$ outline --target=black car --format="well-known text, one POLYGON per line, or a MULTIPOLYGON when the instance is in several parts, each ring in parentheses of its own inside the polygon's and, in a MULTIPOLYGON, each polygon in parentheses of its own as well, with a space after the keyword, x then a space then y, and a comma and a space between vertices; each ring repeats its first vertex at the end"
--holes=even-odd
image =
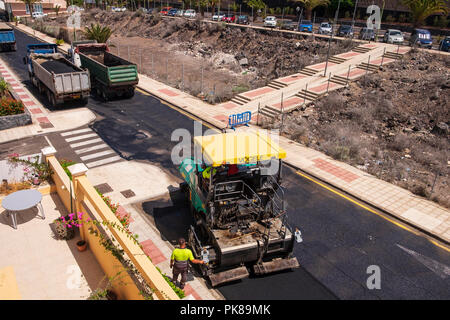
POLYGON ((370 29, 365 27, 363 28, 362 28, 359 34, 359 39, 373 41, 375 41, 375 33, 374 29, 370 29))
POLYGON ((354 32, 353 31, 353 27, 350 25, 340 25, 340 26, 337 33, 339 37, 348 37, 353 36, 354 32))
POLYGON ((298 23, 293 21, 294 20, 287 19, 282 21, 281 21, 280 25, 280 29, 289 30, 290 30, 294 31, 296 28, 298 23))
POLYGON ((236 16, 236 19, 235 23, 240 24, 249 24, 249 20, 247 15, 238 15, 240 16, 236 16))

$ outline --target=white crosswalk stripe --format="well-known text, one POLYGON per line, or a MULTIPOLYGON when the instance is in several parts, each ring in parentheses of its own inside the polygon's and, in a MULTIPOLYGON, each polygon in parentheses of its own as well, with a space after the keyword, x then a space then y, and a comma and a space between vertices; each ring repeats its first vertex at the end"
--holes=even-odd
POLYGON ((99 150, 104 149, 109 147, 105 144, 99 144, 101 145, 97 145, 90 147, 74 150, 76 154, 84 154, 82 153, 90 152, 95 150, 99 150))
POLYGON ((93 137, 97 137, 97 134, 95 133, 90 133, 92 134, 87 134, 79 136, 68 138, 64 139, 68 142, 77 141, 75 140, 80 140, 93 137))
POLYGON ((81 129, 67 132, 61 133, 61 136, 65 137, 66 136, 82 133, 88 132, 92 132, 93 131, 89 128, 84 128, 86 129, 81 129))
POLYGON ((73 150, 79 156, 81 160, 88 168, 92 168, 121 160, 122 158, 116 154, 116 152, 109 147, 94 131, 89 128, 85 128, 61 133, 61 135, 73 150))

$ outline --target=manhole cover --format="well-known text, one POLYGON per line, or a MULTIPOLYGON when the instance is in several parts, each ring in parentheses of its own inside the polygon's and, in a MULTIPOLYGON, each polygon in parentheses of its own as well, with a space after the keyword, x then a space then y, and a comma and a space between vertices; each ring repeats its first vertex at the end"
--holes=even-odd
POLYGON ((148 137, 147 134, 141 131, 137 132, 134 136, 135 138, 139 140, 144 139, 148 137))
POLYGON ((128 189, 129 190, 121 191, 121 193, 125 198, 129 198, 135 196, 135 194, 132 190, 128 189))
POLYGON ((109 185, 110 184, 104 183, 103 184, 99 184, 99 185, 93 187, 96 188, 100 193, 104 194, 110 192, 114 191, 113 190, 109 185))

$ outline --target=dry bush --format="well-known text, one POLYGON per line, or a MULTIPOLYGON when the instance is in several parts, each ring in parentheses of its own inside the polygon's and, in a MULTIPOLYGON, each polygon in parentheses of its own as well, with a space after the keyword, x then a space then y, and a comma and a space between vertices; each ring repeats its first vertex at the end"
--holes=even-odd
POLYGON ((331 92, 330 94, 323 99, 320 100, 317 104, 318 108, 323 111, 331 113, 336 113, 338 112, 345 107, 345 100, 340 93, 336 92, 331 92))
POLYGON ((407 148, 411 149, 411 147, 414 143, 414 139, 409 137, 408 135, 401 133, 395 136, 391 143, 388 145, 390 149, 398 151, 402 151, 406 149, 407 148))

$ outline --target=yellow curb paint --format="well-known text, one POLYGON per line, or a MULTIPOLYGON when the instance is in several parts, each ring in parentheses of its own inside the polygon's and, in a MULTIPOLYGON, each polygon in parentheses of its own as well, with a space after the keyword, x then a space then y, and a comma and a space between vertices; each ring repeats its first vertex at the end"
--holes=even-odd
POLYGON ((450 249, 447 247, 443 245, 438 243, 439 242, 433 241, 435 240, 428 239, 431 243, 435 245, 448 252, 450 252, 450 249))
POLYGON ((142 94, 146 95, 147 96, 152 96, 150 94, 146 92, 139 88, 134 89, 142 94))

